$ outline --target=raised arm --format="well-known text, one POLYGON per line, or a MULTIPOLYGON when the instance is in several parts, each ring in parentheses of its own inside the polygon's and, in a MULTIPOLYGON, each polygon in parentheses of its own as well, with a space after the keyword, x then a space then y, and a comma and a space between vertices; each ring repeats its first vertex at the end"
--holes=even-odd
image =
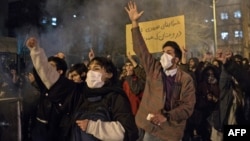
POLYGON ((127 7, 125 7, 125 9, 127 12, 132 23, 132 28, 137 27, 138 27, 138 21, 137 21, 141 16, 144 12, 145 11, 140 11, 142 12, 138 13, 136 4, 134 4, 136 3, 131 1, 129 2, 127 7))
POLYGON ((95 56, 95 54, 92 48, 91 47, 89 54, 88 53, 89 59, 90 62, 95 56))
POLYGON ((131 54, 130 53, 129 51, 127 54, 127 57, 134 67, 137 67, 138 64, 137 63, 133 58, 131 54))
POLYGON ((48 60, 46 55, 43 49, 39 47, 39 45, 37 39, 33 37, 30 37, 26 42, 26 46, 28 47, 30 51, 30 55, 32 60, 32 62, 37 72, 44 84, 48 89, 59 79, 59 74, 53 66, 48 63, 48 60))
POLYGON ((181 47, 180 48, 182 52, 182 56, 181 63, 183 64, 187 64, 187 53, 188 51, 185 47, 185 46, 181 47))
POLYGON ((143 67, 144 68, 146 73, 150 73, 150 75, 153 70, 154 72, 155 67, 153 66, 158 65, 160 64, 158 63, 156 63, 156 59, 154 57, 149 51, 141 33, 139 27, 139 18, 142 16, 143 12, 144 11, 138 12, 136 3, 130 1, 125 9, 132 23, 132 30, 131 28, 132 35, 133 49, 140 61, 140 63, 143 67))

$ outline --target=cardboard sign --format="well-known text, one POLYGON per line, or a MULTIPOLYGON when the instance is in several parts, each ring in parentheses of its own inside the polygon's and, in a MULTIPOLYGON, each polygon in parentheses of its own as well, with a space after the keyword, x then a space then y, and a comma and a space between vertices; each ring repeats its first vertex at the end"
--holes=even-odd
MULTIPOLYGON (((151 21, 145 22, 140 22, 139 24, 140 30, 148 48, 150 53, 153 53, 162 52, 162 48, 163 44, 167 41, 173 41, 177 42, 180 47, 184 47, 185 45, 185 32, 184 15, 180 15, 182 16, 179 16, 167 18, 151 21)), ((131 31, 132 25, 127 23, 126 28, 126 51, 133 55, 135 54, 133 50, 132 38, 132 34, 131 31)))

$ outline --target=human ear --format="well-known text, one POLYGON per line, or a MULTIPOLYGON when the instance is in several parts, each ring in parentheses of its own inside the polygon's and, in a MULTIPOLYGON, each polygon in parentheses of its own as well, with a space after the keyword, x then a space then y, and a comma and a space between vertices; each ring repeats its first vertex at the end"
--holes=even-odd
POLYGON ((180 60, 178 57, 174 57, 174 62, 177 64, 180 60))
POLYGON ((58 72, 60 75, 63 74, 63 70, 58 70, 58 72))
POLYGON ((112 78, 113 74, 114 73, 106 73, 106 77, 109 79, 112 78))

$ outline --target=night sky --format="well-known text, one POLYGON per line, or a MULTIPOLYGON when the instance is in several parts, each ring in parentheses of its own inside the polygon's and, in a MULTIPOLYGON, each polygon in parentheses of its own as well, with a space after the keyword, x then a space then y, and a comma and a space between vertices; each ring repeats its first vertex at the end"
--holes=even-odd
POLYGON ((39 24, 40 19, 43 14, 44 8, 43 6, 45 2, 44 0, 25 0, 21 1, 17 1, 11 2, 9 4, 8 19, 6 23, 7 28, 9 29, 10 35, 8 36, 15 36, 15 34, 13 30, 20 27, 27 25, 40 26, 40 22, 39 24))
MULTIPOLYGON (((93 48, 95 52, 102 55, 113 54, 123 55, 125 51, 125 25, 130 23, 124 8, 129 0, 22 0, 20 1, 9 3, 9 19, 6 24, 9 29, 9 36, 14 36, 19 35, 23 40, 37 31, 40 32, 40 38, 43 48, 46 48, 49 55, 59 51, 62 51, 66 53, 72 58, 77 57, 79 59, 87 58, 87 54, 90 48, 93 48), (57 17, 57 26, 51 26, 51 20, 53 17, 57 17), (42 20, 47 17, 48 19, 46 24, 42 23, 42 20), (74 15, 78 16, 75 18, 72 16, 74 15)), ((211 1, 205 1, 193 0, 189 1, 177 0, 135 0, 138 4, 139 10, 145 10, 144 14, 140 20, 143 21, 149 21, 173 16, 184 15, 189 18, 185 18, 186 36, 187 34, 186 45, 191 48, 190 51, 199 52, 206 50, 213 44, 213 22, 205 23, 204 20, 211 21, 212 16, 211 1)))

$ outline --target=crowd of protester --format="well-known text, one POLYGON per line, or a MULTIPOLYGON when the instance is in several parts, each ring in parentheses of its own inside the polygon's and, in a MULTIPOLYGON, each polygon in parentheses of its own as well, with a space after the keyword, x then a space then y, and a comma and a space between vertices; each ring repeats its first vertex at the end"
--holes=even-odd
POLYGON ((136 3, 130 1, 125 9, 132 24, 133 49, 137 55, 133 56, 128 52, 127 57, 122 68, 117 68, 110 57, 102 57, 98 56, 90 49, 88 62, 77 62, 69 66, 65 59, 66 54, 60 52, 53 56, 47 57, 45 52, 39 45, 37 39, 32 37, 27 40, 26 45, 30 50, 31 59, 33 63, 33 67, 30 72, 23 76, 17 73, 17 69, 11 65, 8 72, 1 72, 0 93, 0 97, 4 97, 8 93, 14 94, 21 93, 23 106, 21 117, 22 121, 22 141, 47 141, 62 140, 60 141, 103 140, 146 141, 165 141, 169 140, 178 141, 223 141, 223 125, 250 125, 250 65, 248 59, 239 54, 235 54, 228 48, 218 48, 215 54, 205 53, 202 58, 193 57, 187 58, 188 49, 179 47, 178 43, 171 41, 167 41, 162 47, 163 52, 161 57, 157 59, 149 52, 140 32, 138 19, 142 16, 143 11, 138 13, 136 3), (135 56, 139 58, 139 62, 134 59, 135 56), (10 85, 15 86, 10 88, 10 85))

